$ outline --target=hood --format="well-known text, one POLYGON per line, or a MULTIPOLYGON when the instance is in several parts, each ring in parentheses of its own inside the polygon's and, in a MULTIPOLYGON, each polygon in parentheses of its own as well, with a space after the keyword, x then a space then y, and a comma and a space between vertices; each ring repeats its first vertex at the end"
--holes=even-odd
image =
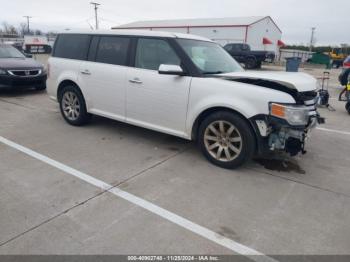
POLYGON ((3 69, 25 69, 38 68, 42 68, 43 66, 42 64, 38 62, 33 59, 25 58, 0 58, 0 68, 3 69))
MULTIPOLYGON (((308 74, 304 73, 283 72, 273 71, 244 71, 242 72, 236 72, 219 75, 228 80, 238 81, 245 80, 261 80, 265 81, 274 82, 300 92, 304 92, 315 91, 317 88, 317 79, 308 74)), ((268 86, 264 86, 268 88, 268 86)))

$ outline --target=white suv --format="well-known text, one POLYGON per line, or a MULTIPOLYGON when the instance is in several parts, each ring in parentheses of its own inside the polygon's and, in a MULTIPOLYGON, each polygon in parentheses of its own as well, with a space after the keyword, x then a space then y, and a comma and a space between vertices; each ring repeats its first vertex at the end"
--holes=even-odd
POLYGON ((209 161, 217 165, 226 168, 235 168, 254 156, 265 154, 271 151, 284 151, 294 155, 304 151, 305 140, 311 128, 323 120, 316 111, 316 79, 306 74, 300 73, 270 72, 246 72, 222 47, 208 39, 191 35, 150 31, 122 30, 110 31, 71 32, 58 35, 49 64, 48 92, 52 98, 58 101, 64 118, 70 125, 82 125, 88 122, 92 114, 109 118, 191 140, 196 140, 201 150, 209 161))

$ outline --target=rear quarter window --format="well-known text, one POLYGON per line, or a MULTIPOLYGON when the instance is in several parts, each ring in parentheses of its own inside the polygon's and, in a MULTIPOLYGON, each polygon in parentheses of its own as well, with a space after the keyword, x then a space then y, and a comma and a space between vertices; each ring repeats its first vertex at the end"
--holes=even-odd
POLYGON ((121 65, 123 66, 127 64, 128 52, 130 41, 130 39, 126 37, 114 36, 103 36, 102 38, 101 36, 98 46, 96 56, 96 62, 108 64, 121 65))
POLYGON ((61 34, 63 35, 59 35, 57 40, 56 41, 53 56, 54 57, 71 59, 80 60, 86 60, 87 58, 88 51, 91 37, 89 35, 69 34, 61 34))

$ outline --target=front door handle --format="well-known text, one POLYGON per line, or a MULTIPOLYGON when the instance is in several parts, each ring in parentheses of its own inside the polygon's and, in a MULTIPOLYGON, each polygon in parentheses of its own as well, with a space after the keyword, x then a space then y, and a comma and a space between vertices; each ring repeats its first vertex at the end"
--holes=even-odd
POLYGON ((91 72, 89 70, 85 70, 80 72, 82 73, 80 74, 87 75, 91 75, 91 72))
POLYGON ((138 84, 142 84, 143 83, 139 78, 135 78, 128 81, 131 83, 138 84))

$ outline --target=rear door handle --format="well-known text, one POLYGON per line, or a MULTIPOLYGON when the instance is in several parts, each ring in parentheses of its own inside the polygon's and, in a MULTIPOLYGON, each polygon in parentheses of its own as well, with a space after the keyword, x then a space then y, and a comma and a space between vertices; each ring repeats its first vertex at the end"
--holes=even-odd
POLYGON ((80 74, 87 75, 91 75, 91 72, 89 70, 85 70, 80 72, 82 73, 80 74))
POLYGON ((128 81, 131 83, 138 84, 142 84, 143 83, 139 78, 135 78, 128 81))

